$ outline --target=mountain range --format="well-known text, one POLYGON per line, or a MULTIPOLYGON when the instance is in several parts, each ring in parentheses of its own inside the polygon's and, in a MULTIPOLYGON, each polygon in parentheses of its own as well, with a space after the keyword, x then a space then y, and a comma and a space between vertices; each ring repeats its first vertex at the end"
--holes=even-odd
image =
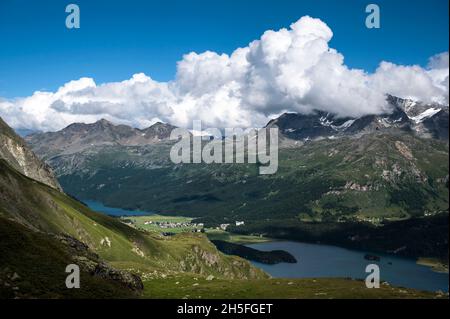
POLYGON ((105 146, 128 146, 151 145, 168 139, 174 126, 158 122, 150 127, 142 130, 124 125, 116 125, 104 119, 91 124, 75 123, 58 132, 36 133, 26 136, 26 141, 33 146, 34 150, 37 154, 45 154, 49 153, 66 154, 80 152, 92 147, 105 146))
POLYGON ((387 132, 398 129, 415 133, 417 136, 427 138, 434 138, 448 141, 448 129, 449 107, 437 104, 428 104, 417 102, 388 95, 387 100, 391 108, 391 112, 377 115, 368 115, 357 118, 343 117, 321 111, 316 111, 311 114, 306 115, 294 113, 286 113, 268 123, 267 127, 278 127, 285 138, 293 140, 311 140, 323 138, 335 138, 345 136, 359 136, 377 131, 382 131, 387 132))
POLYGON ((112 217, 92 211, 80 202, 62 192, 51 170, 41 162, 25 144, 4 122, 0 120, 0 138, 9 142, 2 146, 0 157, 0 298, 160 298, 317 298, 318 294, 328 297, 353 298, 439 298, 446 297, 441 293, 430 293, 384 285, 379 289, 367 289, 362 281, 343 279, 273 279, 241 258, 221 254, 204 234, 186 233, 165 237, 158 233, 140 231, 112 217), (68 289, 65 285, 68 265, 74 264, 80 268, 80 289, 68 289), (46 172, 38 174, 44 166, 46 172))
MULTIPOLYGON (((58 132, 32 134, 25 139, 40 158, 53 168, 64 190, 76 198, 97 200, 109 206, 194 217, 210 226, 242 220, 246 222, 244 227, 230 228, 236 231, 271 236, 293 238, 296 232, 291 226, 298 225, 297 231, 305 226, 320 228, 327 224, 343 229, 338 241, 342 245, 358 246, 357 242, 346 240, 355 234, 355 229, 344 226, 353 223, 375 227, 394 222, 400 223, 413 219, 424 220, 448 214, 448 128, 449 106, 423 103, 387 96, 392 112, 385 114, 369 115, 358 118, 343 118, 319 111, 309 114, 286 113, 268 123, 266 127, 278 127, 280 131, 279 170, 275 175, 262 176, 258 174, 258 164, 173 164, 168 156, 174 141, 169 140, 171 125, 159 123, 143 131, 122 125, 115 125, 104 120, 91 124, 73 124, 58 132), (277 225, 277 230, 272 229, 270 225, 277 225)), ((428 250, 410 236, 374 248, 384 251, 395 251, 409 241, 410 248, 401 250, 401 254, 416 257, 428 250)), ((442 237, 433 239, 429 253, 444 259, 448 254, 448 240, 440 230, 442 237)), ((373 240, 369 239, 358 244, 371 247, 373 240)), ((303 236, 312 240, 319 240, 314 236, 303 236)), ((364 227, 358 231, 371 231, 364 227)))
MULTIPOLYGON (((345 136, 358 136, 376 131, 386 131, 397 129, 414 132, 421 137, 448 140, 448 129, 449 107, 437 104, 431 105, 399 98, 389 95, 387 99, 393 112, 377 115, 368 115, 358 118, 343 117, 321 111, 316 111, 311 114, 286 113, 268 123, 266 127, 278 127, 283 139, 304 141, 325 138, 335 138, 345 136)), ((159 122, 145 129, 139 129, 124 125, 115 125, 107 120, 103 119, 92 124, 76 123, 72 124, 58 132, 34 133, 27 135, 25 139, 32 147, 35 152, 44 158, 48 158, 54 155, 63 155, 81 152, 92 147, 105 146, 141 146, 152 145, 169 141, 170 133, 176 126, 159 122)))

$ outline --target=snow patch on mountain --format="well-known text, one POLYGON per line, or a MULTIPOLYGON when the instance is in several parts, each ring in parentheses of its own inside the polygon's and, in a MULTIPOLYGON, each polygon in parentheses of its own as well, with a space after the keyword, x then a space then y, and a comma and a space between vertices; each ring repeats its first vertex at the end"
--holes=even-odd
POLYGON ((356 120, 352 119, 353 120, 349 120, 345 122, 341 125, 337 126, 331 125, 332 128, 337 131, 344 131, 350 127, 356 120))
POLYGON ((329 127, 330 126, 332 126, 333 121, 331 121, 328 119, 329 113, 325 116, 320 117, 319 122, 320 120, 321 125, 329 127))
POLYGON ((417 116, 409 118, 417 124, 422 122, 424 120, 433 116, 438 113, 443 109, 440 108, 432 108, 428 109, 417 116))

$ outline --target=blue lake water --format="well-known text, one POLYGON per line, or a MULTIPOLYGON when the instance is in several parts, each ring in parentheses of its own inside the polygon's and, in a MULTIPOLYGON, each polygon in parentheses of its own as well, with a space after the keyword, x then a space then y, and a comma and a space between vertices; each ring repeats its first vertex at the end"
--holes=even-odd
POLYGON ((254 265, 262 269, 274 277, 295 278, 345 277, 347 278, 364 279, 368 275, 365 271, 366 265, 374 263, 379 265, 381 280, 389 283, 394 286, 404 287, 430 291, 440 291, 449 292, 449 277, 448 273, 439 273, 435 272, 429 267, 419 265, 412 259, 407 259, 389 255, 375 254, 381 257, 380 262, 369 261, 364 258, 365 252, 351 250, 333 246, 286 241, 271 242, 246 245, 249 247, 264 251, 279 250, 284 250, 292 254, 299 261, 295 264, 283 263, 273 265, 269 265, 253 262, 254 265))
POLYGON ((86 204, 91 210, 103 213, 108 215, 115 216, 138 216, 151 215, 154 214, 150 212, 138 211, 127 210, 119 208, 114 208, 105 206, 100 202, 92 200, 82 200, 82 202, 86 204))

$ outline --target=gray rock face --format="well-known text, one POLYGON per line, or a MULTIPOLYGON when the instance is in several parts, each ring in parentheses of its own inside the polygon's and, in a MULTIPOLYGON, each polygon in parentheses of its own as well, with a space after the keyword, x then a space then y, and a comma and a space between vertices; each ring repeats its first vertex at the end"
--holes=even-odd
POLYGON ((425 130, 435 138, 449 141, 449 110, 441 110, 432 117, 424 120, 422 124, 425 128, 425 130))
POLYGON ((36 180, 56 189, 62 190, 52 171, 49 166, 40 160, 27 146, 23 139, 16 134, 0 117, 0 158, 4 159, 8 164, 21 173, 28 177, 36 180))

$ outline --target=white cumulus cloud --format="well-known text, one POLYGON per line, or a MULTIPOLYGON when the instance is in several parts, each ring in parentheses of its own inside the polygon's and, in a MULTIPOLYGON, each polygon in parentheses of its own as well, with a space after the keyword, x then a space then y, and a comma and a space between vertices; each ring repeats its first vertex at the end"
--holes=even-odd
POLYGON ((131 79, 97 85, 92 78, 83 78, 66 83, 55 92, 36 92, 29 97, 13 99, 0 99, 0 114, 12 127, 45 130, 58 130, 74 122, 93 122, 101 118, 139 127, 146 127, 157 121, 168 122, 181 127, 190 127, 193 120, 202 120, 204 125, 216 127, 256 127, 264 125, 271 118, 285 111, 307 113, 315 109, 331 112, 343 116, 359 116, 390 111, 385 99, 387 93, 401 97, 430 102, 448 103, 449 75, 449 56, 447 51, 431 57, 427 67, 397 65, 383 60, 374 73, 368 73, 363 70, 350 68, 345 65, 343 54, 328 46, 333 34, 332 30, 321 20, 305 16, 287 28, 276 31, 270 30, 244 48, 238 48, 230 55, 208 51, 201 53, 192 52, 183 56, 182 60, 177 63, 177 73, 175 79, 169 82, 158 82, 143 73, 133 75, 131 79))

